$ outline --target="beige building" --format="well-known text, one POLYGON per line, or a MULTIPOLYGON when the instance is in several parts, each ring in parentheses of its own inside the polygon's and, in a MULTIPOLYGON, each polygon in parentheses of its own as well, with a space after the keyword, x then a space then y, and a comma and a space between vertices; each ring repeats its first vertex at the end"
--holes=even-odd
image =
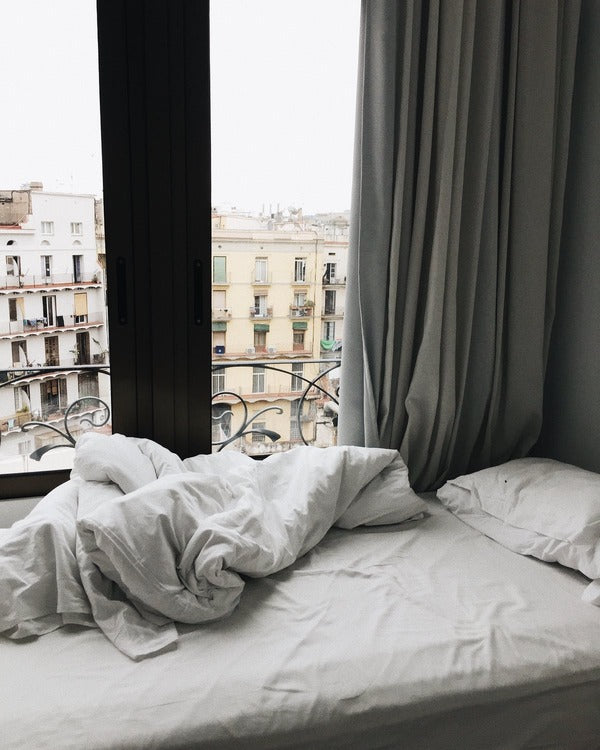
MULTIPOLYGON (((213 267, 212 300, 213 354, 213 440, 217 443, 227 440, 246 425, 245 435, 230 445, 251 454, 284 450, 305 440, 310 444, 333 444, 335 430, 322 411, 327 399, 319 389, 310 385, 328 365, 319 360, 335 358, 341 349, 347 244, 347 235, 330 236, 320 224, 308 225, 298 212, 286 217, 258 217, 229 213, 213 212, 213 267), (275 443, 262 430, 274 431, 279 436, 275 443)), ((327 390, 332 386, 327 377, 316 382, 327 390)))
MULTIPOLYGON (((47 454, 40 463, 29 461, 29 454, 45 445, 66 442, 55 430, 64 430, 64 416, 72 403, 83 398, 100 398, 108 403, 110 399, 110 381, 94 365, 108 364, 108 350, 103 269, 98 259, 98 227, 101 223, 101 208, 93 195, 66 194, 44 191, 42 183, 31 183, 27 188, 0 191, 0 466, 4 472, 43 469, 55 464, 59 452, 47 454), (21 432, 21 425, 30 421, 42 422, 50 426, 21 432)), ((69 424, 75 436, 82 427, 75 417, 69 424)), ((88 400, 80 408, 94 410, 94 400, 88 400)), ((64 460, 71 461, 73 455, 69 451, 64 460)))

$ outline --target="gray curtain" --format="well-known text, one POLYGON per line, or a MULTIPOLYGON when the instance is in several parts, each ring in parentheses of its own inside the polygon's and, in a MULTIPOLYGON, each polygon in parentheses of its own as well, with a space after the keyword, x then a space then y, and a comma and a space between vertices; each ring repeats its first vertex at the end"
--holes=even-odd
POLYGON ((579 0, 429 0, 363 0, 351 235, 342 365, 339 443, 398 448, 408 464, 412 485, 420 490, 436 487, 448 477, 526 454, 538 437, 542 416, 544 374, 553 317, 580 8, 579 0))

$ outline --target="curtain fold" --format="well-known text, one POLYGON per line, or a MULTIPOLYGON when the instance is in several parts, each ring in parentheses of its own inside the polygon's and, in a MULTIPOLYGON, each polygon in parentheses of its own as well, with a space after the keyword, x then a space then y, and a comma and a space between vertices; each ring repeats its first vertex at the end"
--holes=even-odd
POLYGON ((544 374, 554 307, 580 5, 579 0, 478 0, 363 0, 352 213, 339 428, 340 443, 398 448, 409 467, 412 485, 421 490, 436 487, 448 477, 525 454, 536 441, 541 425, 544 374))

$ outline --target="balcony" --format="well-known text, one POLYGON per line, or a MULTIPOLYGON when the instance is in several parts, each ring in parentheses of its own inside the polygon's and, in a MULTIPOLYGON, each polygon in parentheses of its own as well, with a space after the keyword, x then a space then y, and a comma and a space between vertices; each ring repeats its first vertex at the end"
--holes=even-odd
POLYGON ((346 285, 346 277, 337 276, 333 275, 325 274, 322 278, 322 286, 337 286, 337 287, 346 285))
POLYGON ((231 320, 232 314, 229 308, 212 308, 212 320, 217 321, 226 321, 231 320))
POLYGON ((273 307, 260 308, 249 307, 249 315, 250 319, 256 320, 260 320, 271 319, 273 316, 273 307))
POLYGON ((322 313, 321 317, 326 318, 341 318, 344 316, 344 312, 343 308, 338 306, 332 307, 325 306, 322 313))
POLYGON ((294 305, 290 305, 289 318, 301 318, 310 317, 313 315, 314 305, 304 305, 300 306, 294 305))
POLYGON ((32 291, 36 289, 57 289, 70 288, 82 286, 101 286, 100 278, 97 273, 83 274, 76 275, 72 274, 52 274, 47 276, 39 275, 12 275, 0 277, 0 292, 19 290, 28 291, 32 291))
POLYGON ((36 335, 57 331, 74 330, 84 329, 87 327, 98 327, 104 324, 104 317, 102 312, 93 312, 84 316, 68 315, 59 315, 55 316, 54 325, 49 325, 47 319, 43 318, 33 318, 16 321, 2 321, 0 325, 4 326, 4 330, 0 329, 0 338, 23 337, 21 336, 36 335))

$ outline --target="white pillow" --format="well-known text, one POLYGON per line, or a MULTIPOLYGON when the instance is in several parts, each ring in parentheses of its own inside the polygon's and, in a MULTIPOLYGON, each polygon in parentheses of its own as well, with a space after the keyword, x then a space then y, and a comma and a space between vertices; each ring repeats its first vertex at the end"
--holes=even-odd
MULTIPOLYGON (((592 579, 600 579, 600 475, 580 468, 549 459, 537 458, 523 458, 454 479, 438 490, 437 496, 447 508, 467 523, 515 552, 536 557, 545 561, 556 562, 577 570, 592 579)), ((600 580, 591 583, 582 597, 587 601, 600 605, 600 580)))

